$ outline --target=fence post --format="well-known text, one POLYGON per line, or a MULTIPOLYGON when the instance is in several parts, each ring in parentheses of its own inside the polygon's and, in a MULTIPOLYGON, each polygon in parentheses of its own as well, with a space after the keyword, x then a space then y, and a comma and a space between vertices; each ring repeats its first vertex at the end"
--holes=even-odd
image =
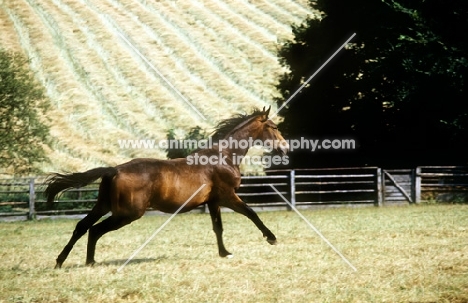
POLYGON ((414 187, 415 194, 414 192, 415 197, 414 202, 416 203, 420 203, 421 201, 421 167, 417 167, 415 171, 415 189, 414 187))
POLYGON ((375 206, 377 206, 379 207, 383 205, 383 197, 385 193, 383 192, 382 179, 382 170, 381 168, 377 168, 376 173, 376 201, 375 206))
POLYGON ((385 181, 386 183, 385 176, 385 170, 383 169, 381 169, 381 188, 381 206, 386 204, 386 188, 385 181))
POLYGON ((35 204, 35 179, 31 177, 29 181, 29 205, 28 220, 34 220, 36 219, 35 204))
POLYGON ((296 203, 295 188, 295 171, 293 168, 290 172, 290 192, 290 202, 295 208, 296 203))

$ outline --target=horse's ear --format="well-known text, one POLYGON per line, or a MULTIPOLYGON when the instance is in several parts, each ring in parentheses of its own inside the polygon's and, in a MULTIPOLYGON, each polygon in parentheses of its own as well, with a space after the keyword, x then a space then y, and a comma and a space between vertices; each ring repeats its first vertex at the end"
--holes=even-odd
POLYGON ((271 109, 271 104, 265 113, 267 120, 268 118, 268 116, 271 109))
POLYGON ((263 107, 262 114, 262 120, 260 121, 264 122, 268 120, 268 116, 271 108, 271 104, 270 106, 265 112, 265 107, 263 107))

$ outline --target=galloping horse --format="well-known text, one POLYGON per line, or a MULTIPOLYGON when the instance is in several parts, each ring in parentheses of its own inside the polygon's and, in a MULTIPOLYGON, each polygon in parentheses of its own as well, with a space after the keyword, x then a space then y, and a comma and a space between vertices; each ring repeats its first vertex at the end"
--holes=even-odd
MULTIPOLYGON (((220 257, 232 257, 231 253, 226 250, 222 237, 223 228, 221 218, 220 206, 227 207, 249 218, 259 229, 269 244, 276 244, 276 237, 264 224, 253 210, 239 198, 235 191, 240 186, 241 176, 238 163, 232 158, 246 155, 248 148, 238 146, 219 149, 219 144, 213 144, 211 148, 203 149, 196 151, 199 157, 204 156, 208 157, 217 156, 224 160, 217 164, 201 165, 189 165, 186 158, 163 160, 144 158, 135 159, 114 167, 99 167, 81 173, 55 174, 48 178, 46 192, 48 206, 51 207, 57 194, 66 189, 81 187, 101 178, 97 202, 88 215, 78 222, 71 238, 57 258, 55 268, 60 268, 77 241, 89 230, 88 238, 86 264, 91 265, 95 263, 95 249, 98 239, 106 233, 120 228, 140 218, 149 207, 168 213, 175 213, 193 193, 205 185, 186 205, 180 212, 186 212, 207 203, 216 237, 220 257), (95 225, 98 220, 110 211, 112 215, 95 225)), ((268 110, 254 110, 252 114, 235 116, 219 123, 212 138, 219 143, 221 139, 240 142, 247 139, 276 142, 275 149, 285 155, 290 147, 279 132, 276 125, 268 117, 271 106, 268 110)))

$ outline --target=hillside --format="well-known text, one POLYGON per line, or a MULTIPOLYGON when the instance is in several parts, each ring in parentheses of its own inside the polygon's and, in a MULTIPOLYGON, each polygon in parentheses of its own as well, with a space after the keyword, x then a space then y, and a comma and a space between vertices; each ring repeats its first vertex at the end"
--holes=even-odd
POLYGON ((114 165, 135 157, 165 157, 164 151, 157 149, 120 149, 118 139, 164 139, 168 129, 174 128, 179 137, 196 124, 209 131, 221 119, 236 113, 271 104, 272 97, 276 95, 275 84, 279 74, 284 72, 277 60, 276 51, 283 41, 292 38, 291 25, 300 23, 313 12, 307 5, 307 0, 220 0, 160 1, 138 0, 13 0, 0 2, 0 47, 24 52, 31 59, 31 66, 50 97, 52 108, 48 114, 54 143, 49 153, 52 164, 41 167, 45 171, 82 170, 105 164, 114 165))

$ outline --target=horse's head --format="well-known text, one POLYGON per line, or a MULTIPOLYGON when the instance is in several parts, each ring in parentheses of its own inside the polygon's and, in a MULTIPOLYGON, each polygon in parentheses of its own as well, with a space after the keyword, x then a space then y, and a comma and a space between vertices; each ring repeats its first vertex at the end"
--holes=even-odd
MULTIPOLYGON (((245 141, 248 140, 249 144, 259 145, 259 140, 263 146, 279 151, 279 152, 284 155, 289 151, 289 145, 285 139, 281 135, 275 123, 268 118, 271 107, 266 110, 254 110, 252 114, 244 115, 238 115, 228 119, 224 120, 219 123, 213 136, 215 142, 222 140, 231 142, 231 140, 238 141, 245 141), (250 141, 251 138, 255 141, 250 141)), ((247 146, 242 146, 234 143, 236 150, 238 147, 246 152, 248 148, 247 146)), ((229 146, 222 146, 223 150, 229 146)))
POLYGON ((278 151, 283 155, 287 154, 289 150, 289 145, 283 137, 279 131, 277 125, 273 121, 268 118, 270 111, 271 105, 266 111, 264 107, 261 113, 258 117, 255 122, 259 130, 257 133, 257 139, 259 139, 269 146, 278 151))

